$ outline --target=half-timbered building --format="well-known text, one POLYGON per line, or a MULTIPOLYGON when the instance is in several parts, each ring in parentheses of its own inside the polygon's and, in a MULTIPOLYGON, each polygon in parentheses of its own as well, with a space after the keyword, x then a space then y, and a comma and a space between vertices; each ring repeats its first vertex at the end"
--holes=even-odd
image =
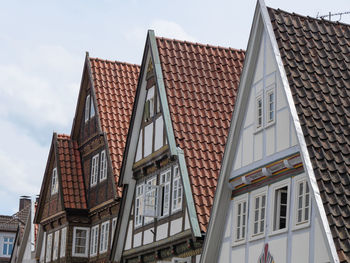
POLYGON ((169 262, 186 263, 199 262, 204 237, 207 229, 222 158, 234 105, 240 75, 243 67, 244 51, 155 37, 154 32, 150 30, 147 37, 125 153, 122 166, 120 185, 124 190, 111 257, 114 262, 169 262))
POLYGON ((233 118, 224 157, 210 224, 208 230, 201 262, 284 262, 288 263, 301 262, 350 262, 349 229, 349 211, 350 152, 349 148, 350 116, 350 25, 312 18, 266 7, 263 0, 259 0, 257 4, 233 118))
POLYGON ((40 224, 36 258, 42 262, 107 262, 113 237, 121 196, 121 190, 117 185, 135 93, 139 70, 139 66, 123 63, 90 58, 87 53, 84 67, 76 111, 70 136, 54 133, 42 185, 37 209, 35 217, 35 223, 40 224))

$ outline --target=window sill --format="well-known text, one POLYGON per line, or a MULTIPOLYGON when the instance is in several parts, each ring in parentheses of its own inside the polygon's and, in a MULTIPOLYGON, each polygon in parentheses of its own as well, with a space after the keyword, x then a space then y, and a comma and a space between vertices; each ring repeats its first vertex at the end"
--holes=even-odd
POLYGON ((234 247, 242 245, 246 243, 246 239, 242 239, 242 240, 233 241, 232 245, 230 246, 234 247))
POLYGON ((265 237, 265 232, 264 232, 250 236, 249 241, 253 241, 261 239, 265 237))
POLYGON ((288 232, 288 228, 283 228, 285 229, 281 229, 273 231, 269 234, 269 236, 273 236, 281 234, 286 233, 288 232))
POLYGON ((310 220, 302 223, 294 224, 292 230, 293 231, 295 231, 310 227, 310 220))

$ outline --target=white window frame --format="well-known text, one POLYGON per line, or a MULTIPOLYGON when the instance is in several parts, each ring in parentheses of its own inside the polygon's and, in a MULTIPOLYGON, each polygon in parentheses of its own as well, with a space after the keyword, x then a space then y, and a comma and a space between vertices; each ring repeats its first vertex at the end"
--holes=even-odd
POLYGON ((65 257, 66 245, 67 228, 68 227, 65 227, 61 229, 61 233, 60 250, 60 258, 61 258, 65 257))
POLYGON ((276 93, 275 84, 273 84, 266 88, 265 97, 266 102, 265 103, 266 107, 265 108, 265 114, 266 118, 265 122, 266 124, 265 126, 273 125, 275 123, 276 117, 276 93), (272 103, 273 105, 272 109, 273 115, 273 119, 270 119, 270 111, 271 113, 270 104, 272 103), (273 101, 271 103, 270 99, 270 94, 273 94, 273 101))
POLYGON ((159 187, 157 184, 157 176, 155 175, 150 178, 146 180, 146 182, 144 186, 144 202, 143 211, 144 221, 144 225, 148 224, 154 221, 154 217, 157 217, 159 209, 158 208, 159 202, 158 198, 159 194, 159 187))
POLYGON ((113 243, 115 228, 116 230, 117 220, 118 218, 116 217, 112 219, 112 225, 111 240, 110 245, 112 248, 112 243, 113 243))
POLYGON ((161 201, 159 202, 160 206, 159 217, 162 218, 168 216, 170 212, 171 196, 171 178, 172 180, 171 173, 171 168, 170 168, 160 173, 160 192, 159 196, 161 201))
POLYGON ((250 197, 250 207, 249 214, 250 212, 249 224, 250 240, 253 240, 261 238, 265 236, 267 221, 266 223, 268 196, 268 188, 267 186, 260 189, 251 192, 250 197), (265 202, 264 207, 262 212, 262 209, 261 202, 264 195, 265 197, 265 202), (254 231, 255 223, 258 223, 258 232, 254 234, 254 231), (259 198, 259 207, 260 208, 256 209, 256 199, 259 198), (258 212, 258 221, 256 222, 255 217, 255 213, 258 212), (261 223, 263 220, 263 231, 261 231, 261 223))
POLYGON ((14 239, 16 239, 12 236, 3 236, 3 247, 1 248, 1 252, 0 252, 4 257, 11 256, 12 251, 14 247, 14 239), (7 245, 6 254, 3 254, 3 251, 5 245, 7 245), (7 241, 4 240, 7 239, 7 241))
POLYGON ((282 181, 271 185, 271 195, 272 199, 270 200, 270 204, 272 204, 272 206, 270 210, 272 213, 271 212, 270 229, 270 235, 273 235, 283 233, 288 231, 289 223, 289 211, 291 200, 290 201, 291 185, 291 179, 289 178, 287 179, 282 181), (280 224, 276 222, 279 221, 279 214, 278 216, 280 209, 279 202, 279 198, 280 197, 276 196, 276 192, 280 189, 285 187, 287 187, 287 196, 286 217, 286 227, 281 229, 276 225, 274 224, 280 224))
POLYGON ((90 256, 92 257, 97 255, 98 249, 99 231, 99 225, 94 225, 96 226, 91 227, 90 248, 90 256))
POLYGON ((134 220, 134 224, 135 228, 140 227, 143 225, 143 205, 144 199, 143 201, 144 195, 144 183, 142 182, 137 185, 135 189, 135 203, 134 220))
POLYGON ((258 131, 262 130, 264 126, 264 104, 263 95, 262 93, 258 93, 255 99, 255 130, 258 131), (259 115, 259 101, 261 101, 261 115, 259 115), (259 126, 259 121, 261 118, 261 123, 259 126))
POLYGON ((107 177, 107 161, 106 150, 102 150, 100 156, 101 154, 100 159, 100 182, 106 179, 107 177))
POLYGON ((58 255, 59 243, 60 230, 56 230, 58 231, 55 231, 54 235, 53 250, 52 255, 52 259, 53 261, 58 259, 58 255))
POLYGON ((294 229, 298 229, 310 226, 311 208, 312 204, 311 203, 311 192, 310 185, 307 180, 306 176, 296 176, 294 179, 294 229), (300 195, 299 192, 299 188, 300 184, 303 184, 302 205, 301 209, 299 206, 299 199, 300 195), (305 213, 306 207, 305 203, 307 197, 309 199, 308 214, 308 218, 309 219, 305 220, 305 213), (298 222, 298 215, 300 209, 301 211, 302 221, 298 222), (306 194, 306 184, 308 187, 308 194, 306 194), (308 197, 305 196, 308 195, 308 197))
POLYGON ((96 185, 97 183, 98 176, 99 172, 98 167, 99 169, 99 154, 97 154, 93 156, 91 160, 91 164, 90 183, 91 187, 96 185))
POLYGON ((178 165, 174 165, 176 166, 173 166, 173 171, 172 190, 172 214, 182 210, 183 196, 183 189, 181 177, 180 170, 178 165))
POLYGON ((73 230, 73 237, 72 252, 72 256, 75 257, 86 257, 88 256, 89 244, 89 234, 90 228, 88 227, 74 227, 73 230), (85 252, 83 253, 77 253, 75 252, 76 248, 76 234, 77 230, 81 230, 86 231, 85 244, 85 252))
POLYGON ((46 262, 51 262, 52 250, 52 237, 53 233, 51 233, 47 235, 46 253, 45 260, 46 258, 46 262))
POLYGON ((90 118, 90 95, 88 95, 86 96, 85 105, 85 122, 87 122, 90 118))
POLYGON ((52 172, 51 185, 51 195, 53 195, 57 193, 58 191, 58 181, 57 168, 54 168, 52 172))
POLYGON ((110 225, 110 221, 109 220, 101 224, 101 228, 100 243, 100 254, 103 253, 107 252, 108 248, 109 234, 110 225))
POLYGON ((249 204, 248 193, 238 196, 233 199, 232 220, 232 227, 233 229, 232 234, 233 232, 232 244, 233 246, 242 244, 246 241, 248 230, 247 232, 248 222, 249 204), (245 204, 245 214, 243 213, 242 212, 239 216, 239 220, 245 224, 240 224, 240 226, 238 226, 238 209, 240 204, 242 210, 244 206, 244 202, 245 204), (240 233, 238 238, 237 236, 237 232, 238 228, 242 230, 244 226, 244 232, 240 233), (242 236, 242 233, 244 233, 244 236, 242 236))

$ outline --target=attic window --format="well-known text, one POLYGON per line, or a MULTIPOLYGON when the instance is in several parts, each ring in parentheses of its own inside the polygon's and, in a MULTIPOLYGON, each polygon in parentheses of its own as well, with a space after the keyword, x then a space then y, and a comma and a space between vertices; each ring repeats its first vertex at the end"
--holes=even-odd
POLYGON ((85 122, 87 122, 88 121, 90 117, 89 112, 90 114, 90 95, 87 95, 85 103, 85 122))
POLYGON ((58 169, 54 168, 52 173, 51 186, 51 195, 53 195, 57 193, 58 191, 58 187, 57 174, 57 170, 58 169))
POLYGON ((155 92, 155 88, 154 86, 147 90, 147 96, 144 108, 144 121, 147 121, 151 119, 155 114, 155 101, 154 96, 155 92))
POLYGON ((262 124, 263 118, 263 109, 262 96, 258 96, 256 99, 256 129, 258 129, 262 128, 263 122, 262 124))

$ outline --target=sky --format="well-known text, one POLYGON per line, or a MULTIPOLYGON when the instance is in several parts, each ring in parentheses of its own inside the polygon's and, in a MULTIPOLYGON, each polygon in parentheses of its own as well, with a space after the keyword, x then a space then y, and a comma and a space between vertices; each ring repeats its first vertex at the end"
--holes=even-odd
MULTIPOLYGON (((246 49, 255 8, 256 0, 218 0, 214 1, 204 0, 129 0, 49 0, 16 0, 8 1, 0 0, 0 180, 0 214, 10 215, 18 211, 19 197, 23 195, 32 196, 39 194, 52 138, 53 132, 70 134, 81 78, 86 50, 92 57, 141 64, 147 29, 154 29, 156 35, 171 38, 240 49, 246 49)), ((288 1, 266 0, 267 6, 314 17, 327 14, 350 11, 349 0, 308 0, 298 0, 288 1)), ((350 14, 342 17, 342 22, 350 24, 350 14)), ((339 20, 339 15, 333 19, 339 20)))

